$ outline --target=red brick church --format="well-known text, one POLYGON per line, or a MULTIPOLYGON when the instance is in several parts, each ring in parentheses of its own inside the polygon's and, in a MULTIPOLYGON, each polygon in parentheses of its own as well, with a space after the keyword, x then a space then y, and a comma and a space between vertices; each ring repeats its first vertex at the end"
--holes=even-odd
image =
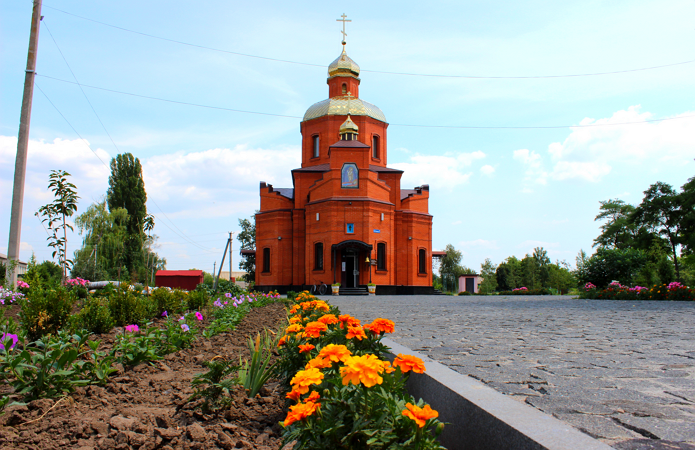
POLYGON ((343 52, 328 67, 328 98, 311 106, 306 112, 300 125, 302 137, 302 165, 292 171, 293 188, 276 188, 264 182, 260 182, 260 210, 256 215, 256 287, 261 290, 298 291, 317 283, 341 283, 341 292, 357 288, 365 291, 369 282, 376 284, 376 294, 432 294, 432 217, 428 212, 429 185, 407 189, 401 189, 401 178, 403 171, 387 167, 387 122, 383 113, 378 107, 359 99, 360 68, 346 53, 343 41, 343 52))

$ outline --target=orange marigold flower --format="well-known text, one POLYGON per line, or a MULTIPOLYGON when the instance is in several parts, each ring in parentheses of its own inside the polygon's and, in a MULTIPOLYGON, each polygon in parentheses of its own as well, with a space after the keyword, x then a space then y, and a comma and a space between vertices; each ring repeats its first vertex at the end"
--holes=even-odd
POLYGON ((286 333, 295 333, 301 331, 303 328, 301 324, 292 324, 286 328, 286 333))
POLYGON ((279 347, 286 344, 287 338, 286 334, 285 336, 282 336, 278 342, 278 347, 279 347))
POLYGON ((299 401, 301 394, 300 392, 296 390, 293 390, 286 394, 286 398, 290 399, 294 401, 299 401))
POLYGON ((320 334, 328 329, 326 324, 319 322, 311 322, 306 325, 305 329, 304 336, 315 338, 320 337, 320 334))
POLYGON ((298 316, 294 316, 289 319, 289 323, 292 324, 298 323, 302 321, 302 317, 298 316))
POLYGON ((290 314, 294 314, 298 311, 299 307, 296 303, 295 306, 294 304, 290 310, 290 314))
POLYGON ((345 345, 328 344, 320 350, 318 357, 327 359, 333 362, 344 362, 347 358, 351 356, 351 353, 345 345))
POLYGON ((345 366, 340 368, 340 373, 342 377, 342 381, 343 385, 347 385, 351 383, 356 385, 361 383, 367 387, 371 387, 377 384, 381 384, 384 380, 380 375, 384 370, 382 363, 375 355, 371 354, 360 356, 349 356, 345 362, 345 366))
POLYGON ((395 372, 396 369, 392 367, 391 363, 388 361, 382 361, 382 364, 384 368, 385 373, 391 373, 395 372))
POLYGON ((400 367, 403 373, 409 372, 411 370, 416 373, 424 373, 426 369, 424 363, 420 358, 410 355, 398 354, 393 363, 393 367, 400 367))
POLYGON ((410 403, 407 403, 406 406, 407 409, 403 410, 402 414, 407 417, 415 421, 420 428, 424 427, 427 420, 438 417, 438 411, 431 409, 429 405, 426 405, 422 408, 419 407, 410 403))
POLYGON ((300 353, 307 353, 311 351, 311 350, 315 348, 315 346, 311 344, 307 344, 303 345, 299 345, 299 349, 300 353))
POLYGON ((306 400, 306 402, 317 402, 320 398, 320 396, 318 392, 314 391, 312 391, 309 396, 306 400))
POLYGON ((323 381, 324 376, 319 369, 315 368, 312 368, 297 372, 290 382, 293 387, 293 390, 297 390, 301 394, 306 394, 309 390, 309 386, 314 384, 318 385, 323 381))
POLYGON ((330 360, 323 358, 319 356, 320 357, 317 357, 312 359, 306 364, 305 369, 315 368, 317 369, 321 369, 330 367, 332 364, 330 360))
POLYGON ((313 402, 309 402, 305 403, 299 403, 290 407, 290 410, 287 417, 283 423, 284 426, 288 426, 295 422, 303 419, 312 415, 319 408, 320 404, 313 402))
POLYGON ((348 332, 346 336, 346 338, 350 339, 354 337, 360 340, 367 337, 362 326, 348 326, 348 332))
POLYGON ((376 318, 372 323, 368 325, 370 330, 375 333, 378 334, 383 331, 385 333, 393 333, 395 329, 395 325, 393 321, 386 319, 380 318, 376 318))
POLYGON ((334 324, 339 322, 335 315, 331 314, 326 314, 319 318, 318 321, 327 325, 329 325, 334 324))

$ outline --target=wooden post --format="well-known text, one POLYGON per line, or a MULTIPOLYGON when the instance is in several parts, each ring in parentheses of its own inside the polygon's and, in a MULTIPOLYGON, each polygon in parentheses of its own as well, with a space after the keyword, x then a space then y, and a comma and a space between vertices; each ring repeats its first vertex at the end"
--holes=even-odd
MULTIPOLYGON (((34 0, 31 27, 30 39, 25 76, 24 90, 21 110, 14 178, 14 182, 11 211, 11 219, 8 249, 8 261, 16 260, 18 263, 21 238, 21 226, 27 158, 31 111, 39 33, 41 14, 42 0, 34 0)), ((10 284, 17 285, 17 272, 16 267, 10 275, 10 284)))

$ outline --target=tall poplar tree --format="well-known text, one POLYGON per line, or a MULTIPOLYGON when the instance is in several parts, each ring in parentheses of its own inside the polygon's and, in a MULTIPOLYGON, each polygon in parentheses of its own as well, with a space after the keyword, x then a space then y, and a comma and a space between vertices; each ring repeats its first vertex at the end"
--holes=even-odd
POLYGON ((147 199, 140 160, 129 153, 117 155, 111 162, 111 174, 109 178, 109 187, 107 193, 107 201, 110 212, 120 208, 127 210, 128 216, 126 227, 127 236, 125 242, 125 248, 123 259, 127 270, 131 273, 144 265, 142 250, 145 237, 144 228, 147 214, 146 203, 147 199))

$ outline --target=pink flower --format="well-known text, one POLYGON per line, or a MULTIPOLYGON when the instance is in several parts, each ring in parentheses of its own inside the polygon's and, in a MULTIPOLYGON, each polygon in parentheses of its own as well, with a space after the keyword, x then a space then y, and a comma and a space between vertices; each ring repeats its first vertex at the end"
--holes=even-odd
POLYGON ((203 320, 203 316, 202 313, 198 312, 196 312, 195 315, 198 320, 201 321, 203 320))
POLYGON ((139 328, 137 324, 133 324, 131 325, 126 325, 125 327, 125 331, 128 332, 138 332, 139 330, 139 328))
POLYGON ((190 329, 190 327, 186 324, 181 324, 181 327, 184 331, 188 332, 190 329))

